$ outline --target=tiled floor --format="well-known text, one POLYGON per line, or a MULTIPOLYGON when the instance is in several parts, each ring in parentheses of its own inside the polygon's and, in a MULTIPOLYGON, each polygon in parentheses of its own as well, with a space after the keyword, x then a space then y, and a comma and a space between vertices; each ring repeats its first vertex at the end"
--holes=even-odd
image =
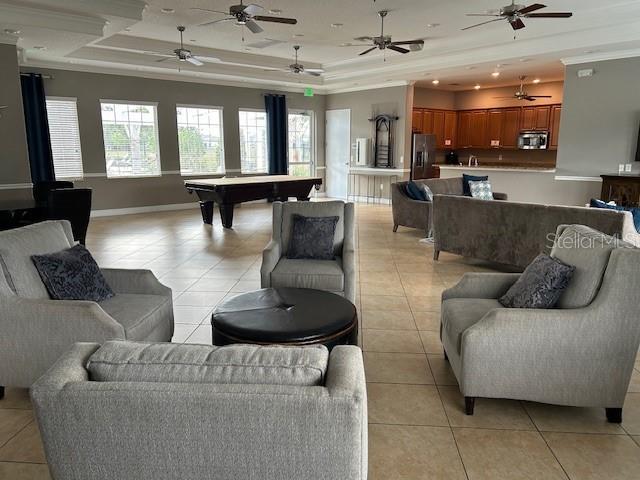
MULTIPOLYGON (((397 234, 392 233, 390 207, 358 205, 359 268, 359 307, 369 399, 370 443, 370 476, 371 480, 454 479, 640 479, 640 361, 637 365, 624 409, 624 422, 621 426, 608 424, 601 409, 564 408, 516 401, 478 399, 474 417, 464 416, 463 402, 454 377, 442 355, 438 334, 440 292, 467 271, 481 271, 487 268, 444 253, 434 265, 430 246, 419 242, 420 232, 401 228, 397 234)), ((175 293, 176 342, 211 343, 209 314, 223 297, 259 287, 260 252, 270 238, 270 211, 267 205, 251 205, 237 209, 233 232, 203 226, 196 210, 96 219, 92 221, 88 245, 103 266, 151 268, 175 293)), ((8 389, 6 398, 0 401, 0 480, 49 479, 26 390, 8 389)))

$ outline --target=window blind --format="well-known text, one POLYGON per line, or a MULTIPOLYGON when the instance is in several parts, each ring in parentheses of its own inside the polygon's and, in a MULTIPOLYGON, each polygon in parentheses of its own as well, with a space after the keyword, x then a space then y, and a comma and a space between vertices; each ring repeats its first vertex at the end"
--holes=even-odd
POLYGON ((76 99, 46 98, 46 104, 55 174, 56 179, 83 179, 83 172, 82 157, 78 121, 76 99))
POLYGON ((219 174, 224 172, 224 146, 222 128, 222 109, 216 108, 184 106, 176 107, 181 175, 219 174))
POLYGON ((242 173, 264 173, 268 172, 267 155, 266 118, 266 113, 262 111, 239 110, 240 147, 241 155, 241 169, 242 173))

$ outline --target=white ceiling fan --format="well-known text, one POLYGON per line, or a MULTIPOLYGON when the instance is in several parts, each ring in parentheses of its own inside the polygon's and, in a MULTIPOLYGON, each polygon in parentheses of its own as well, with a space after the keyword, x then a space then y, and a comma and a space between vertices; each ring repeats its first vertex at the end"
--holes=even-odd
POLYGON ((155 52, 148 52, 151 54, 157 56, 163 56, 156 62, 162 62, 170 60, 177 60, 180 62, 187 62, 196 66, 202 66, 206 62, 219 62, 220 60, 214 57, 200 56, 196 56, 192 54, 191 50, 184 48, 183 35, 186 29, 184 26, 178 26, 177 29, 180 34, 180 47, 174 50, 173 49, 173 54, 167 54, 155 52))
POLYGON ((242 0, 239 5, 231 5, 228 12, 201 8, 192 8, 192 10, 196 10, 219 14, 228 15, 228 17, 200 24, 199 26, 207 26, 216 24, 222 22, 235 21, 236 25, 246 26, 253 34, 261 33, 265 30, 256 22, 267 22, 287 24, 293 25, 297 24, 297 20, 293 18, 289 18, 274 16, 259 15, 265 8, 255 4, 244 5, 242 0))
POLYGON ((320 76, 324 71, 323 69, 313 68, 305 68, 304 65, 298 62, 298 52, 301 48, 300 45, 294 45, 295 57, 294 63, 285 68, 267 68, 263 70, 270 71, 283 71, 295 74, 305 74, 313 76, 320 76))
POLYGON ((512 96, 504 97, 493 97, 499 99, 511 99, 516 98, 514 99, 520 100, 535 101, 540 98, 553 98, 549 95, 529 95, 524 87, 524 82, 527 77, 522 74, 519 78, 521 83, 519 89, 512 96))

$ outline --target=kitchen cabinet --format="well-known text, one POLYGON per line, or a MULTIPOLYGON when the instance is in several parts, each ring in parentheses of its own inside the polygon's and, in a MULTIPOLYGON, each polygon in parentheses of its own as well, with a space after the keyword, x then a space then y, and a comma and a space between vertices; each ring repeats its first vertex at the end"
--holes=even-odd
POLYGON ((503 112, 503 117, 501 137, 501 147, 507 149, 517 149, 517 145, 518 135, 520 131, 520 126, 521 108, 507 108, 501 109, 503 112))
POLYGON ((412 116, 412 132, 415 133, 421 133, 423 129, 423 111, 419 109, 413 109, 412 116))
POLYGON ((440 149, 444 148, 444 131, 445 115, 444 111, 433 111, 433 129, 432 133, 436 136, 436 147, 440 149))
POLYGON ((487 133, 486 142, 486 146, 493 148, 498 148, 502 146, 502 138, 504 118, 504 111, 501 109, 494 109, 487 112, 487 125, 486 129, 487 133))
POLYGON ((550 134, 549 147, 553 150, 557 150, 559 143, 560 121, 562 108, 559 104, 551 107, 551 123, 550 134))
POLYGON ((456 144, 457 122, 457 112, 453 111, 445 111, 444 118, 444 148, 455 148, 456 144))
POLYGON ((472 116, 471 112, 467 111, 462 111, 458 113, 457 147, 462 148, 469 148, 471 145, 470 133, 471 131, 471 120, 472 116))
POLYGON ((551 106, 538 106, 534 107, 522 107, 522 119, 521 130, 549 130, 551 110, 551 106))
POLYGON ((487 111, 485 110, 479 110, 471 112, 470 146, 473 148, 485 148, 487 111))
POLYGON ((429 110, 424 110, 422 114, 422 134, 434 134, 434 127, 433 120, 434 116, 433 111, 429 110))

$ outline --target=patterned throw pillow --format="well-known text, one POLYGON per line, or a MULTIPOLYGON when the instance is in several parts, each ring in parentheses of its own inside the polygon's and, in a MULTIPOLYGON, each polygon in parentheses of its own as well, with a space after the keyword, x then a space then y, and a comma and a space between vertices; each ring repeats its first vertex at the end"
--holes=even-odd
POLYGON ((485 200, 493 200, 493 195, 491 183, 487 180, 483 181, 470 181, 469 184, 471 195, 474 198, 485 200))
POLYGON ((463 195, 467 196, 471 196, 470 187, 469 183, 472 181, 486 181, 490 178, 487 176, 480 176, 465 174, 463 173, 462 177, 463 189, 463 195))
POLYGON ((43 255, 33 255, 31 258, 51 298, 55 300, 85 300, 99 302, 110 298, 115 295, 89 251, 82 245, 75 246, 55 253, 43 255))
POLYGON ((319 217, 310 217, 294 214, 293 219, 291 236, 286 257, 290 259, 305 259, 328 260, 334 260, 334 238, 336 226, 339 219, 339 216, 319 217))
POLYGON ((532 262, 513 285, 498 301, 506 308, 533 308, 546 309, 553 308, 557 303, 565 289, 567 288, 575 270, 575 267, 567 265, 545 254, 539 254, 532 262))
POLYGON ((421 187, 424 193, 426 200, 426 201, 431 202, 433 201, 433 193, 431 189, 425 184, 421 184, 421 187))

